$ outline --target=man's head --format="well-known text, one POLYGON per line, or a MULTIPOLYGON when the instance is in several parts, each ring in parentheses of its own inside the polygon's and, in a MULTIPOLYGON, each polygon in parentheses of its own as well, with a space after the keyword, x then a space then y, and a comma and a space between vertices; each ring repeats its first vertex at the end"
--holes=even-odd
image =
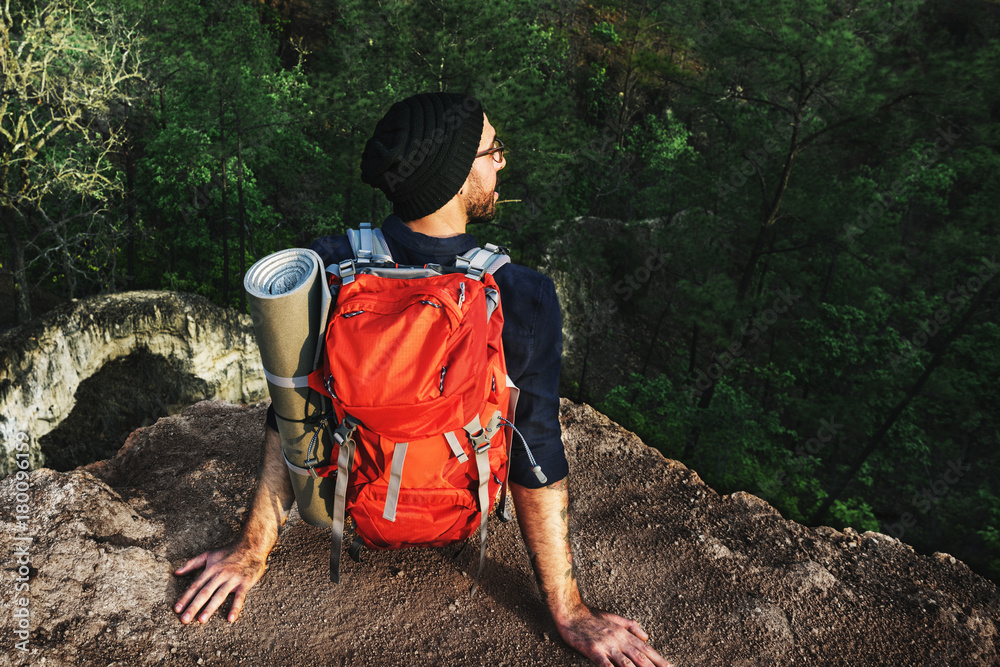
POLYGON ((459 195, 469 215, 469 222, 492 220, 495 210, 496 173, 503 165, 502 154, 496 163, 493 155, 477 158, 477 154, 492 147, 496 135, 476 99, 452 93, 422 93, 395 103, 379 122, 365 147, 361 162, 362 181, 383 191, 394 206, 394 213, 407 222, 430 215, 459 195))

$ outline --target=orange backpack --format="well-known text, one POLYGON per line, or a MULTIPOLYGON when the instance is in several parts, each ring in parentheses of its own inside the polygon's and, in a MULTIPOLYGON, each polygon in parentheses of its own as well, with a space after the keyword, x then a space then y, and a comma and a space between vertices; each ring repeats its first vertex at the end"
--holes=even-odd
MULTIPOLYGON (((317 428, 306 464, 309 475, 336 475, 330 579, 339 582, 339 565, 346 511, 353 518, 358 538, 370 549, 393 549, 411 546, 443 546, 467 538, 480 527, 480 573, 485 554, 486 519, 502 486, 504 507, 513 415, 518 391, 507 376, 502 343, 503 314, 492 273, 510 260, 502 249, 492 245, 474 249, 457 258, 455 266, 402 267, 394 264, 380 231, 367 224, 347 233, 356 258, 328 268, 337 303, 329 315, 319 366, 309 377, 309 386, 331 400, 335 415, 334 446, 329 465, 321 466, 314 456, 317 428)), ((329 430, 333 416, 329 413, 324 425, 329 430)))

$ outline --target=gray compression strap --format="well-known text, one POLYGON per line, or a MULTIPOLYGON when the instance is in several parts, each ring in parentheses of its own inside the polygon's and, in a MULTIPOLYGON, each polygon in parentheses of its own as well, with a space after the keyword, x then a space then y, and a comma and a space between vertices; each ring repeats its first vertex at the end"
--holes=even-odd
POLYGON ((289 469, 297 474, 307 476, 311 475, 308 469, 300 467, 292 463, 284 452, 284 447, 283 450, 283 454, 286 465, 289 469))
POLYGON ((380 229, 373 229, 371 223, 361 223, 359 230, 348 230, 347 235, 355 257, 361 263, 393 261, 391 254, 380 229))
POLYGON ((274 375, 265 368, 264 373, 268 382, 278 387, 289 389, 308 388, 308 376, 303 376, 285 377, 274 375))
POLYGON ((340 445, 338 460, 338 472, 337 476, 332 529, 332 540, 330 562, 330 575, 333 582, 340 583, 340 564, 345 521, 345 512, 348 477, 354 460, 355 444, 353 437, 349 435, 340 445))
POLYGON ((489 457, 490 437, 498 427, 498 414, 490 420, 490 424, 494 426, 494 431, 482 427, 479 415, 477 413, 472 420, 463 428, 467 433, 475 451, 479 483, 478 492, 478 503, 481 515, 480 526, 480 534, 481 538, 479 567, 470 595, 474 595, 478 587, 479 580, 485 563, 487 528, 487 521, 489 510, 489 501, 488 484, 490 473, 489 457))
POLYGON ((475 594, 485 562, 487 530, 487 520, 489 512, 488 499, 488 482, 490 474, 488 447, 476 450, 476 457, 479 480, 479 487, 478 500, 481 514, 480 527, 481 540, 479 565, 474 584, 471 591, 470 596, 475 594))
POLYGON ((392 462, 391 461, 390 475, 385 506, 383 514, 384 519, 394 522, 396 517, 396 511, 401 485, 401 480, 406 453, 408 446, 407 442, 395 444, 392 462))

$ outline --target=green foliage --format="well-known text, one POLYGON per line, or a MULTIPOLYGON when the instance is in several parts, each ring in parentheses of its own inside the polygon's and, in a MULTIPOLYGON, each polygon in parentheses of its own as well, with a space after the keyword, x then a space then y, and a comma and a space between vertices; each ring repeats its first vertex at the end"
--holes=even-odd
MULTIPOLYGON (((887 531, 924 550, 947 550, 994 577, 1000 568, 996 441, 1000 374, 996 203, 1000 197, 996 72, 1000 66, 1000 27, 991 3, 751 0, 573 3, 518 0, 471 6, 458 0, 313 3, 314 17, 304 23, 278 5, 246 2, 101 0, 103 18, 71 38, 75 47, 137 25, 143 76, 119 90, 132 104, 103 95, 83 132, 58 134, 35 155, 8 159, 7 193, 33 183, 46 206, 4 219, 8 246, 22 240, 23 274, 67 296, 129 287, 184 289, 239 307, 241 272, 263 254, 386 215, 390 205, 358 179, 359 156, 375 122, 392 102, 421 90, 451 90, 477 95, 510 151, 501 177, 499 219, 472 232, 512 248, 515 261, 546 268, 559 284, 564 312, 564 384, 574 398, 588 398, 667 455, 685 461, 720 491, 757 492, 791 518, 808 522, 825 502, 831 506, 821 522, 887 531), (51 178, 87 164, 95 178, 51 178), (102 152, 105 125, 120 138, 112 152, 102 152)), ((56 111, 32 97, 7 96, 7 113, 31 112, 42 126, 56 111)), ((73 65, 89 75, 95 60, 50 62, 53 76, 65 82, 73 65)), ((17 275, 13 251, 3 270, 17 275)))
POLYGON ((82 289, 114 289, 119 274, 113 254, 121 240, 118 225, 106 216, 107 208, 117 203, 122 187, 114 161, 122 147, 122 108, 131 103, 131 85, 141 79, 138 60, 139 40, 132 30, 98 4, 83 12, 70 0, 53 0, 45 2, 4 4, 0 9, 0 154, 0 219, 10 256, 5 270, 12 277, 18 320, 25 321, 31 316, 29 293, 33 286, 44 284, 59 288, 72 298, 82 289))
POLYGON ((838 500, 833 503, 831 514, 838 525, 853 527, 857 532, 873 531, 878 532, 881 528, 881 524, 873 513, 870 505, 859 498, 854 498, 844 501, 838 500))
POLYGON ((989 521, 984 527, 976 531, 977 536, 983 540, 984 546, 988 549, 990 556, 986 564, 987 571, 994 580, 1000 577, 1000 551, 1000 508, 1000 498, 987 489, 981 488, 978 493, 979 505, 984 509, 989 521))
POLYGON ((700 444, 695 458, 686 462, 699 472, 710 486, 722 493, 747 490, 763 493, 775 505, 794 505, 793 497, 783 485, 789 477, 788 468, 797 463, 788 458, 784 444, 795 435, 781 424, 775 412, 762 412, 756 402, 741 389, 733 386, 724 378, 718 381, 717 398, 708 410, 699 410, 692 404, 690 391, 676 386, 665 374, 649 380, 634 374, 630 382, 611 391, 598 406, 600 410, 670 458, 682 459, 691 432, 696 428, 700 433, 700 444))
POLYGON ((679 458, 694 415, 694 409, 681 391, 677 390, 666 376, 662 375, 650 381, 634 375, 630 384, 613 389, 597 407, 603 413, 638 435, 647 444, 661 451, 666 457, 679 458))
POLYGON ((595 24, 592 28, 592 32, 594 36, 608 44, 613 45, 617 45, 622 42, 622 38, 616 31, 615 24, 605 21, 595 24))
POLYGON ((312 94, 301 67, 281 69, 275 54, 276 45, 253 6, 236 0, 207 7, 193 0, 186 0, 158 6, 138 5, 134 12, 148 33, 147 47, 155 86, 150 92, 136 194, 144 232, 140 252, 146 256, 139 270, 140 282, 163 288, 183 288, 232 305, 241 303, 241 274, 256 259, 282 247, 308 243, 309 230, 331 205, 315 178, 323 174, 325 157, 304 131, 312 112, 307 106, 312 94))

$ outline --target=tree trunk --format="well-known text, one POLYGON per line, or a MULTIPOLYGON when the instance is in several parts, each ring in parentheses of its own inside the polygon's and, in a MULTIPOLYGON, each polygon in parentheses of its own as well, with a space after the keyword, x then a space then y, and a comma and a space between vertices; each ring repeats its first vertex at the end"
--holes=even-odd
POLYGON ((136 161, 134 151, 133 134, 134 130, 132 122, 131 105, 129 105, 126 118, 125 157, 125 170, 126 182, 125 199, 128 235, 127 248, 127 267, 126 286, 129 291, 135 289, 137 265, 136 256, 137 217, 135 192, 136 174, 136 161))
POLYGON ((223 156, 221 169, 222 175, 221 212, 221 228, 223 251, 222 288, 222 300, 225 305, 229 307, 229 278, 230 268, 228 228, 227 187, 226 160, 223 156))
MULTIPOLYGON (((240 285, 246 272, 246 235, 247 225, 246 210, 243 187, 242 137, 238 113, 236 117, 237 129, 237 161, 238 171, 237 178, 238 200, 239 246, 240 258, 239 262, 240 272, 240 285)), ((246 312, 246 293, 244 289, 240 289, 239 307, 241 312, 246 312)))
MULTIPOLYGON (((349 181, 344 198, 344 210, 342 218, 344 222, 344 224, 349 226, 352 219, 351 214, 353 186, 349 181)), ((377 221, 371 220, 374 224, 377 221)), ((350 181, 353 179, 345 179, 350 181)))
POLYGON ((691 342, 689 352, 689 363, 688 376, 693 380, 695 377, 696 366, 697 346, 699 335, 699 327, 696 321, 692 326, 691 342))
POLYGON ((584 395, 584 388, 590 349, 590 336, 588 335, 585 341, 584 356, 578 386, 576 401, 578 403, 582 403, 584 395))
POLYGON ((651 358, 657 342, 662 324, 669 310, 670 306, 669 301, 661 313, 654 328, 650 341, 647 347, 645 357, 640 372, 641 377, 645 377, 650 363, 651 358))
POLYGON ((0 207, 0 215, 3 219, 10 254, 11 268, 13 276, 13 293, 15 305, 16 324, 22 324, 31 319, 32 312, 30 302, 24 257, 24 250, 21 244, 16 212, 12 207, 0 207))
POLYGON ((762 224, 760 227, 749 257, 742 273, 738 287, 737 294, 737 303, 742 304, 745 300, 754 276, 756 272, 756 267, 767 243, 767 238, 770 228, 762 224))
POLYGON ((53 230, 59 240, 61 246, 60 251, 64 273, 66 280, 66 287, 67 298, 71 300, 76 297, 76 281, 73 269, 72 255, 69 250, 67 241, 68 231, 66 224, 64 220, 60 220, 54 227, 59 227, 53 230))
POLYGON ((840 247, 835 245, 832 254, 821 292, 820 301, 822 303, 826 302, 829 288, 832 283, 832 281, 835 271, 835 265, 840 251, 840 247))
MULTIPOLYGON (((756 273, 757 267, 770 237, 772 245, 774 240, 773 225, 777 221, 781 203, 789 183, 792 166, 799 149, 798 143, 800 116, 796 114, 793 124, 789 147, 778 184, 773 196, 769 197, 763 180, 761 180, 762 198, 762 220, 750 254, 741 274, 737 289, 736 301, 738 305, 744 303, 756 273)), ((697 447, 701 429, 697 425, 693 428, 683 454, 687 460, 697 447)), ((703 393, 697 407, 701 411, 709 408, 718 382, 712 382, 708 389, 703 393)), ((735 336, 735 328, 739 326, 738 320, 732 328, 735 336)), ((746 336, 742 336, 742 344, 746 346, 746 336)))

